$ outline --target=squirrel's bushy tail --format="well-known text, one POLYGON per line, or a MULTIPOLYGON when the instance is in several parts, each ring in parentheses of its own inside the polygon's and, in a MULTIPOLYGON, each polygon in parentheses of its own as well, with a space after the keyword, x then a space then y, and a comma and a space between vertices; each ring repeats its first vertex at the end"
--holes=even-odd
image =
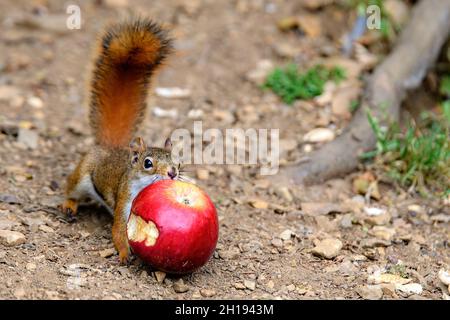
POLYGON ((93 129, 97 144, 118 147, 128 145, 142 120, 145 113, 147 92, 150 78, 155 70, 172 50, 172 41, 159 25, 149 20, 137 19, 137 20, 114 25, 107 29, 101 40, 100 52, 94 66, 91 88, 90 105, 90 124, 93 129))

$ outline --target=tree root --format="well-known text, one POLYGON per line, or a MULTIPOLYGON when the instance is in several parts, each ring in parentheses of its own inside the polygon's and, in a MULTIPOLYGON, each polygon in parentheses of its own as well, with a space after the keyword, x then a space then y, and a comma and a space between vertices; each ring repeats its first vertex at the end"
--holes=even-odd
POLYGON ((399 40, 390 54, 375 70, 367 82, 362 104, 355 114, 349 125, 339 137, 310 154, 307 161, 301 164, 283 169, 280 173, 281 177, 297 184, 307 184, 318 183, 331 178, 343 175, 355 169, 359 163, 361 153, 374 149, 376 139, 367 119, 368 110, 386 126, 386 114, 390 120, 397 121, 399 117, 401 103, 407 91, 419 87, 428 69, 432 66, 449 35, 450 29, 450 0, 422 0, 413 10, 411 19, 400 35, 399 40))

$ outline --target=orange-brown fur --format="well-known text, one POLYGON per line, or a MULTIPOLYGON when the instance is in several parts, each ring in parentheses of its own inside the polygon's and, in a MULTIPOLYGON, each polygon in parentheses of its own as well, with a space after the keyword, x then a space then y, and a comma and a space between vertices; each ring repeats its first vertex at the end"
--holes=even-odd
POLYGON ((66 197, 61 210, 71 215, 75 215, 80 201, 87 197, 93 197, 112 211, 114 218, 112 237, 121 262, 126 262, 129 255, 129 248, 126 230, 127 217, 133 196, 145 183, 176 176, 178 171, 171 158, 171 154, 167 143, 165 148, 148 148, 140 137, 132 140, 145 112, 148 87, 151 76, 171 50, 171 41, 157 25, 148 20, 137 20, 130 23, 119 24, 108 28, 102 39, 101 47, 93 71, 90 99, 90 124, 96 140, 96 145, 82 158, 74 171, 67 180, 66 197), (146 169, 145 164, 151 158, 151 167, 146 169))
POLYGON ((147 89, 151 75, 171 51, 170 41, 160 27, 150 21, 144 20, 138 20, 131 23, 121 24, 108 28, 102 39, 98 56, 94 69, 91 85, 90 120, 98 144, 113 146, 126 146, 131 140, 137 128, 142 121, 146 107, 145 102, 147 95, 147 89))

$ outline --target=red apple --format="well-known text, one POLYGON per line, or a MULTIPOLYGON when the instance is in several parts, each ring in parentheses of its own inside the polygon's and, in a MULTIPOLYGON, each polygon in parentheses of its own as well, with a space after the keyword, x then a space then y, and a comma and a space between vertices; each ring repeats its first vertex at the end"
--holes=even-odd
POLYGON ((175 180, 161 180, 146 187, 134 199, 127 225, 128 239, 133 252, 146 262, 155 268, 166 272, 178 274, 191 272, 204 265, 212 255, 218 241, 218 220, 215 207, 207 194, 196 185, 175 180))

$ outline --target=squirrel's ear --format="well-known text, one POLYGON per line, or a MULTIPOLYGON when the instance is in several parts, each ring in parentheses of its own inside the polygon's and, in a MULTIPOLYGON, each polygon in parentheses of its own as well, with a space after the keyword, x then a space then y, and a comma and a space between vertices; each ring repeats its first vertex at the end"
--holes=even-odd
POLYGON ((130 146, 130 151, 133 152, 143 153, 146 149, 146 145, 144 141, 141 137, 137 137, 131 141, 130 146))
POLYGON ((164 149, 168 151, 171 151, 172 147, 172 143, 170 138, 171 137, 167 138, 164 145, 164 149))

